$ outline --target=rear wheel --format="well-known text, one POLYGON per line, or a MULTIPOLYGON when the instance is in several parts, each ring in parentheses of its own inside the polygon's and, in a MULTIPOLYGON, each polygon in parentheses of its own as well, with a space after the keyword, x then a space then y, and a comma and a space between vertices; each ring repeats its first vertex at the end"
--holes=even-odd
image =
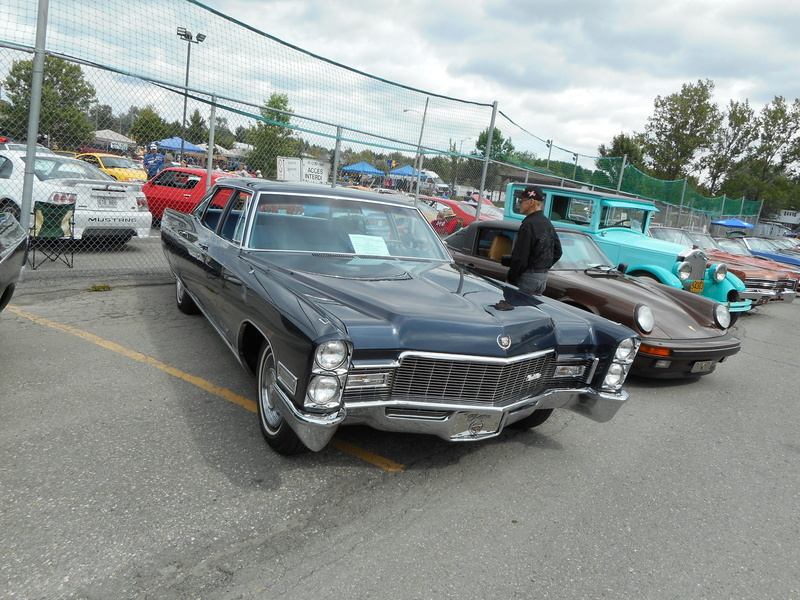
POLYGON ((1 201, 0 202, 0 212, 7 212, 11 213, 18 222, 20 221, 21 211, 20 207, 14 202, 10 200, 6 199, 1 201))
POLYGON ((309 449, 304 445, 283 418, 278 408, 278 402, 275 397, 276 375, 275 360, 269 344, 265 343, 261 351, 257 370, 258 392, 258 399, 257 404, 260 427, 262 434, 269 446, 278 453, 284 455, 292 455, 305 452, 309 449))
POLYGON ((536 427, 544 423, 553 413, 553 409, 541 409, 535 411, 529 416, 509 425, 509 427, 520 429, 528 429, 536 427))
POLYGON ((199 313, 199 310, 194 301, 188 293, 185 287, 179 278, 176 278, 176 304, 180 311, 188 315, 194 315, 199 313))

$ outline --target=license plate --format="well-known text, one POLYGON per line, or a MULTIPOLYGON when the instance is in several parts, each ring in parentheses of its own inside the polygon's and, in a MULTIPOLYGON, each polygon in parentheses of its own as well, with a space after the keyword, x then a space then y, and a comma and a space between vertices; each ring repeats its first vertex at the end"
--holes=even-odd
POLYGON ((97 197, 97 204, 99 208, 117 208, 117 199, 113 197, 97 197))
POLYGON ((473 412, 460 412, 455 414, 455 421, 453 430, 457 438, 466 439, 482 437, 494 433, 499 429, 502 416, 499 412, 481 412, 477 410, 473 412))
POLYGON ((696 361, 692 366, 691 373, 706 373, 711 371, 714 367, 716 361, 696 361))
POLYGON ((704 281, 702 280, 695 280, 697 281, 692 281, 690 287, 690 291, 694 293, 700 293, 703 291, 704 287, 704 281))

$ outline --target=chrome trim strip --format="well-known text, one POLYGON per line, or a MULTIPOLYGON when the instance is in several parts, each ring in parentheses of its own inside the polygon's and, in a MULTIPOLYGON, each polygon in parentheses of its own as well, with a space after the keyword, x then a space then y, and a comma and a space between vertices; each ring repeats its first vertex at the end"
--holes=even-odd
POLYGON ((427 352, 405 351, 400 353, 399 358, 401 363, 405 357, 415 357, 426 358, 436 360, 448 360, 456 362, 474 362, 501 365, 507 365, 544 356, 550 354, 555 354, 554 348, 512 357, 492 357, 458 354, 436 353, 427 352))

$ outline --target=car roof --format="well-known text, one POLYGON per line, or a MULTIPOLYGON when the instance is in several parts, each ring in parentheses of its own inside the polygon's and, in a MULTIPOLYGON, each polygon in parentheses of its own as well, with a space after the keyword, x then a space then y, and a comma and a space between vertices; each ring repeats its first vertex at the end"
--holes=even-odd
POLYGON ((116 154, 107 153, 91 152, 86 152, 76 155, 79 156, 83 156, 87 155, 101 157, 127 158, 129 157, 116 154))
POLYGON ((280 182, 247 177, 230 177, 216 181, 216 185, 222 185, 249 190, 253 192, 282 193, 309 196, 323 196, 377 202, 385 204, 391 204, 407 208, 411 206, 408 202, 391 195, 340 186, 332 187, 324 184, 293 182, 280 182))

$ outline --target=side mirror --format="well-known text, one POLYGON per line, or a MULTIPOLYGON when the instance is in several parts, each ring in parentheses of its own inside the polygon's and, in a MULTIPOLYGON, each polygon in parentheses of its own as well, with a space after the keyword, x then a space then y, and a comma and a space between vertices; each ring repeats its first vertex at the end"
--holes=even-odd
POLYGON ((626 263, 620 263, 617 268, 617 269, 620 273, 625 274, 628 268, 628 264, 626 263))
POLYGON ((511 255, 509 254, 507 255, 503 255, 501 258, 501 265, 506 267, 510 267, 511 259, 511 255))

